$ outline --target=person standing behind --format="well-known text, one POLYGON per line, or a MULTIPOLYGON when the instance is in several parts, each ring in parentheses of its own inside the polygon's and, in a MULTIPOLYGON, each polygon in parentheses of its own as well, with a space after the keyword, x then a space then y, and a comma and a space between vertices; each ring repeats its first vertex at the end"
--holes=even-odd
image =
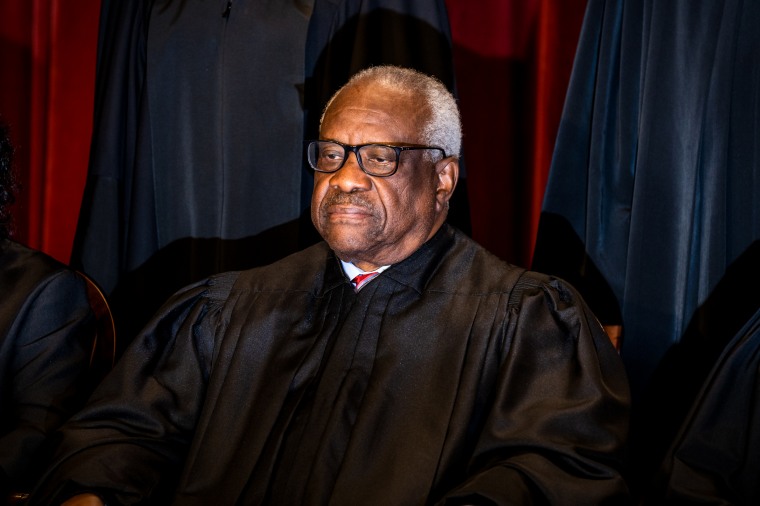
POLYGON ((564 505, 627 504, 629 493, 620 473, 628 420, 628 385, 620 359, 600 325, 576 291, 562 281, 506 264, 446 222, 448 204, 457 183, 461 128, 455 99, 440 81, 406 68, 379 66, 357 73, 329 102, 321 122, 320 139, 307 143, 307 159, 316 172, 310 216, 324 241, 266 267, 217 275, 183 290, 170 299, 135 340, 83 410, 62 428, 63 439, 50 469, 30 504, 65 504, 288 505, 541 504, 564 505))
POLYGON ((33 250, 10 239, 11 215, 9 207, 15 199, 16 181, 12 166, 13 149, 6 126, 0 124, 0 500, 4 502, 12 492, 30 490, 35 482, 41 467, 45 466, 44 450, 50 434, 83 404, 91 388, 87 381, 89 364, 96 323, 88 299, 85 280, 64 265, 41 252, 33 250))

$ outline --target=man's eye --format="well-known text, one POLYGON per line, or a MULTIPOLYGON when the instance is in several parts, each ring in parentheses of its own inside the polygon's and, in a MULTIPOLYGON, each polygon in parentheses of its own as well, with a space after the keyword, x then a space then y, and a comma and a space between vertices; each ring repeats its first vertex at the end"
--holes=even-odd
POLYGON ((381 156, 374 156, 369 158, 369 161, 373 163, 380 164, 386 164, 391 162, 391 160, 381 156))
POLYGON ((327 152, 323 152, 321 156, 324 159, 328 161, 338 161, 342 159, 343 155, 341 152, 334 151, 331 151, 327 152))
POLYGON ((363 154, 368 162, 377 165, 384 165, 393 164, 395 160, 395 152, 381 146, 374 146, 366 148, 363 154))

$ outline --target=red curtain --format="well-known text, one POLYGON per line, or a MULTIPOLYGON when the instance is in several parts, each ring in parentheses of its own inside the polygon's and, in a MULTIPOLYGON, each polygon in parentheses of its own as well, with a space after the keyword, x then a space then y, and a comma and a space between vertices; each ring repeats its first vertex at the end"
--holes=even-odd
POLYGON ((464 136, 463 145, 467 174, 473 237, 498 256, 518 265, 529 266, 536 235, 543 195, 567 86, 586 4, 586 0, 447 0, 454 44, 454 61, 463 120, 464 136))
MULTIPOLYGON (((586 2, 582 0, 447 0, 454 43, 454 55, 465 134, 464 144, 473 237, 501 257, 520 265, 529 266, 553 146, 586 2)), ((92 114, 99 0, 79 0, 75 3, 61 0, 10 0, 0 3, 0 56, 4 69, 0 85, 0 117, 10 125, 17 150, 17 166, 24 188, 15 209, 17 239, 66 262, 69 258, 86 172, 92 114)))
POLYGON ((74 2, 63 0, 7 0, 0 3, 0 58, 4 73, 0 81, 0 118, 10 126, 12 140, 16 148, 16 167, 23 186, 13 210, 17 240, 44 251, 64 262, 68 261, 86 175, 92 120, 97 35, 100 0, 78 0, 74 2))

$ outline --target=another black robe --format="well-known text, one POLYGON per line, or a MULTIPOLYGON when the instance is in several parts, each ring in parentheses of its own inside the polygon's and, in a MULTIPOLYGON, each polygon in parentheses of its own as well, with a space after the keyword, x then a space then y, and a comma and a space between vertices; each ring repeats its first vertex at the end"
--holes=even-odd
POLYGON ((9 240, 0 239, 0 501, 5 499, 4 495, 11 488, 17 491, 29 490, 40 470, 41 456, 47 437, 84 403, 87 392, 93 388, 87 384, 89 363, 95 329, 95 320, 88 301, 85 281, 75 273, 50 257, 9 240))
POLYGON ((402 505, 439 503, 447 498, 458 504, 626 504, 627 490, 619 472, 628 419, 628 386, 622 364, 605 333, 576 292, 560 280, 529 273, 503 263, 455 229, 446 226, 409 258, 385 271, 355 294, 334 255, 323 242, 267 267, 215 276, 178 293, 159 312, 94 395, 89 406, 64 428, 62 444, 45 486, 34 497, 33 504, 47 504, 59 489, 101 491, 110 505, 138 503, 153 492, 155 505, 170 502, 156 497, 180 474, 173 505, 277 504, 402 505))
POLYGON ((760 422, 760 317, 759 309, 729 343, 710 374, 665 459, 658 478, 646 498, 644 504, 653 505, 724 504, 754 506, 760 503, 760 422))

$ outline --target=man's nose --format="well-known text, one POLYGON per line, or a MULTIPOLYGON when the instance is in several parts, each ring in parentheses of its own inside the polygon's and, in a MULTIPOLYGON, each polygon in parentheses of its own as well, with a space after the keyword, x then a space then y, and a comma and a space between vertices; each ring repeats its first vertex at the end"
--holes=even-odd
POLYGON ((359 164, 358 155, 355 153, 348 153, 345 163, 340 169, 331 175, 330 185, 336 187, 346 193, 354 191, 369 189, 372 185, 370 176, 363 171, 359 164))

